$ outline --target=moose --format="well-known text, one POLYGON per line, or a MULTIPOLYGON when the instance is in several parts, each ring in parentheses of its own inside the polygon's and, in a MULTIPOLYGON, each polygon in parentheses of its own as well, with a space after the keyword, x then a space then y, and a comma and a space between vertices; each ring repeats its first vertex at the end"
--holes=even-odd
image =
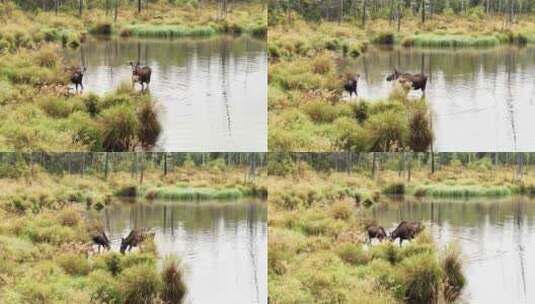
POLYGON ((370 244, 372 243, 372 239, 378 239, 381 243, 387 236, 387 235, 383 227, 381 226, 375 225, 371 225, 367 227, 368 236, 368 240, 370 244))
POLYGON ((82 92, 84 89, 83 82, 83 78, 84 74, 87 70, 87 68, 85 67, 76 67, 72 70, 70 79, 73 84, 75 85, 75 89, 77 93, 78 91, 78 86, 80 86, 82 92))
POLYGON ((358 81, 360 77, 360 74, 356 74, 356 75, 348 77, 344 85, 344 90, 349 93, 351 99, 353 92, 357 98, 358 96, 357 87, 358 85, 358 81))
POLYGON ((393 74, 389 75, 386 79, 388 82, 398 80, 398 79, 410 82, 411 83, 411 87, 415 90, 422 90, 424 96, 425 94, 427 82, 428 77, 423 74, 419 74, 401 73, 396 69, 395 68, 393 74))
POLYGON ((129 64, 132 68, 132 86, 134 87, 136 83, 140 83, 141 87, 141 91, 142 93, 145 89, 144 83, 145 85, 146 83, 146 87, 148 90, 150 84, 152 71, 150 67, 146 66, 142 67, 138 61, 134 66, 134 62, 130 62, 129 64))
POLYGON ((120 250, 121 254, 124 254, 126 250, 131 251, 133 247, 136 247, 140 245, 145 239, 150 238, 154 238, 154 232, 149 232, 149 230, 145 229, 140 230, 136 229, 133 229, 126 238, 121 238, 121 243, 120 250))
POLYGON ((390 240, 394 241, 398 237, 400 241, 400 246, 402 246, 403 239, 404 240, 412 240, 415 236, 416 235, 424 229, 423 225, 419 222, 412 222, 402 221, 397 227, 390 235, 390 240))
POLYGON ((100 254, 100 250, 102 246, 105 250, 110 250, 110 242, 104 231, 100 231, 102 232, 97 232, 92 234, 91 236, 93 243, 97 245, 98 247, 98 251, 100 254))

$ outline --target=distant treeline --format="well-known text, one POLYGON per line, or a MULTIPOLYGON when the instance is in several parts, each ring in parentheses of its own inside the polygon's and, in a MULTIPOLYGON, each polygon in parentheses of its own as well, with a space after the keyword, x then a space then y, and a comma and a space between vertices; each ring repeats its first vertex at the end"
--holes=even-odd
POLYGON ((112 172, 129 172, 136 176, 148 169, 160 170, 164 175, 178 167, 185 165, 203 167, 250 167, 250 174, 255 174, 257 168, 265 166, 267 160, 265 153, 179 153, 149 152, 113 153, 109 152, 99 153, 51 153, 41 152, 25 153, 8 152, 0 154, 0 178, 16 178, 33 174, 38 167, 51 174, 100 174, 106 177, 112 172))
POLYGON ((517 15, 535 13, 535 0, 270 0, 269 5, 271 21, 276 21, 277 16, 287 15, 288 11, 295 11, 308 20, 314 21, 325 20, 341 20, 345 18, 362 18, 363 22, 368 18, 385 18, 393 20, 409 15, 418 16, 424 21, 436 14, 455 14, 480 17, 487 15, 503 14, 508 15, 511 20, 517 15))
POLYGON ((163 3, 180 6, 190 5, 188 6, 198 7, 204 5, 218 5, 222 8, 229 9, 233 4, 250 3, 263 3, 263 0, 0 0, 0 3, 14 3, 18 7, 25 10, 33 10, 40 9, 45 11, 64 10, 75 10, 99 8, 102 9, 111 10, 118 7, 130 6, 133 8, 141 10, 146 9, 150 9, 151 4, 163 3))
POLYGON ((373 176, 379 170, 384 169, 408 172, 416 168, 427 168, 431 174, 438 170, 442 167, 451 166, 463 166, 474 169, 486 169, 490 170, 501 167, 515 167, 520 175, 527 166, 535 165, 535 153, 515 153, 511 152, 503 153, 388 153, 342 153, 270 153, 268 162, 270 174, 282 175, 298 171, 305 164, 318 171, 337 171, 350 173, 356 170, 369 171, 373 176))

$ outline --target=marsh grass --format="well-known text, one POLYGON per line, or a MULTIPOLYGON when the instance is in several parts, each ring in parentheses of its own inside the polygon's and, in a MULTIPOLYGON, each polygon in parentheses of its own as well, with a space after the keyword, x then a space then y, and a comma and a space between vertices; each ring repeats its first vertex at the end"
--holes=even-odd
POLYGON ((480 197, 498 197, 509 196, 515 193, 515 190, 509 186, 503 185, 467 185, 445 184, 430 184, 428 185, 419 185, 414 188, 412 193, 418 196, 441 197, 455 197, 459 198, 480 197))
MULTIPOLYGON (((453 276, 445 275, 445 258, 449 253, 441 255, 430 234, 425 231, 403 246, 386 240, 381 243, 368 244, 365 227, 370 221, 362 203, 356 204, 368 196, 380 204, 383 198, 375 194, 387 184, 393 190, 388 192, 401 192, 396 172, 384 173, 384 177, 378 180, 369 178, 366 174, 354 172, 350 177, 345 173, 315 171, 305 165, 303 170, 283 177, 270 177, 268 181, 270 192, 269 199, 268 281, 271 301, 275 303, 329 303, 333 298, 340 299, 341 303, 433 303, 437 300, 441 301, 444 290, 451 289, 448 277, 455 278, 462 270, 462 258, 447 262, 453 276)), ((419 181, 422 176, 416 170, 414 178, 419 181)), ((458 292, 465 287, 459 283, 458 292)))
POLYGON ((194 188, 188 187, 175 186, 173 187, 164 187, 151 190, 155 192, 155 197, 157 198, 169 200, 209 200, 213 199, 218 200, 228 200, 241 198, 248 195, 248 193, 240 189, 236 188, 221 188, 221 189, 205 187, 198 187, 194 188))

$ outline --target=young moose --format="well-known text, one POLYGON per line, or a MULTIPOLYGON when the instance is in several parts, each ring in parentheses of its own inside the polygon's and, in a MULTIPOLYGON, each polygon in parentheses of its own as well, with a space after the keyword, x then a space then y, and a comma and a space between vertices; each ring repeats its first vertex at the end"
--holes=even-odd
POLYGON ((75 89, 77 93, 78 91, 78 86, 80 86, 82 91, 84 90, 83 81, 83 76, 87 69, 86 67, 78 67, 74 68, 71 74, 71 82, 75 85, 75 89))
POLYGON ((139 246, 145 239, 150 238, 154 238, 154 234, 152 231, 152 233, 145 229, 141 230, 133 229, 126 238, 122 238, 121 241, 120 251, 123 255, 124 254, 126 250, 131 251, 133 247, 139 246))
POLYGON ((422 90, 422 91, 425 96, 425 92, 428 78, 423 74, 419 74, 401 73, 396 69, 394 69, 394 73, 390 75, 385 79, 388 81, 394 81, 398 79, 401 79, 410 82, 413 89, 416 90, 422 90))
POLYGON ((144 83, 145 85, 146 83, 146 88, 148 89, 151 79, 151 75, 152 71, 150 67, 146 66, 142 67, 138 61, 135 65, 131 62, 130 61, 130 65, 132 68, 132 86, 135 86, 135 82, 140 83, 142 93, 145 89, 144 83))
POLYGON ((368 236, 368 240, 371 245, 372 239, 376 238, 377 239, 381 242, 387 237, 387 235, 383 227, 381 226, 375 225, 371 225, 367 227, 368 236))
POLYGON ((349 93, 351 99, 353 92, 357 98, 358 96, 357 88, 358 84, 358 80, 360 77, 359 73, 358 75, 357 73, 356 75, 349 77, 346 81, 344 85, 344 90, 349 93))
POLYGON ((101 246, 105 248, 104 249, 110 250, 110 242, 104 231, 100 232, 98 232, 91 234, 91 237, 93 241, 98 247, 98 251, 100 254, 100 250, 101 246))
POLYGON ((390 238, 393 242, 396 238, 400 238, 400 246, 402 246, 403 239, 404 240, 412 240, 415 236, 417 234, 421 231, 422 231, 424 227, 422 226, 420 222, 412 222, 402 221, 395 230, 391 233, 390 238))

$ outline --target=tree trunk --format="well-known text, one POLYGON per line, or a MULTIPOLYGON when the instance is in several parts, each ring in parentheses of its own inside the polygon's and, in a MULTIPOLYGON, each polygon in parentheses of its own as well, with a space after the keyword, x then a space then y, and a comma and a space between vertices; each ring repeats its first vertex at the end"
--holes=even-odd
POLYGON ((141 163, 140 180, 140 186, 143 182, 144 176, 144 152, 141 152, 141 163))
POLYGON ((362 27, 365 27, 366 26, 366 22, 367 6, 367 0, 364 0, 363 3, 362 20, 362 27))
POLYGON ((83 0, 79 0, 79 15, 81 18, 83 11, 83 0))
POLYGON ((164 153, 164 176, 166 176, 168 171, 167 162, 167 153, 164 153))
POLYGON ((107 180, 109 171, 109 152, 105 152, 105 180, 107 180))
POLYGON ((138 0, 138 13, 141 13, 141 0, 138 0))
POLYGON ((118 17, 118 13, 119 1, 121 0, 115 0, 115 9, 114 18, 114 22, 117 22, 118 17))
POLYGON ((421 18, 422 23, 425 23, 425 0, 421 0, 421 17, 422 19, 421 18))

